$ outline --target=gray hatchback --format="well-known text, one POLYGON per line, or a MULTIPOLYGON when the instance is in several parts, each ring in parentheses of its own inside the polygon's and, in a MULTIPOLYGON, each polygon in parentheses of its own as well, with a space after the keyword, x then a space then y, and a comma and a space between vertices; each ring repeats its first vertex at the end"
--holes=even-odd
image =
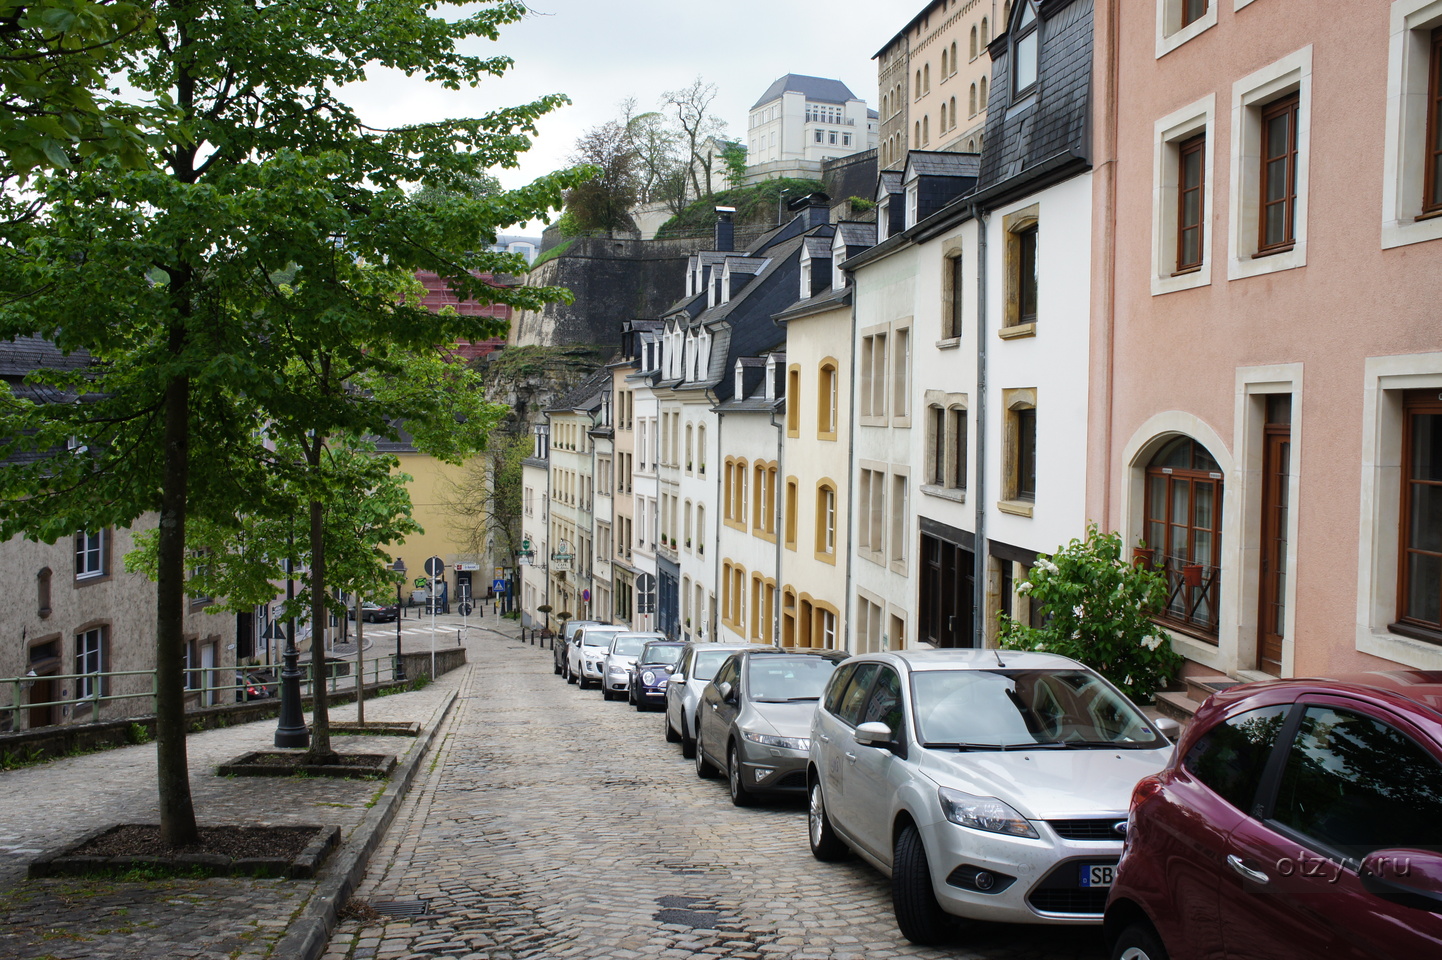
POLYGON ((812 721, 816 706, 835 667, 849 655, 845 652, 821 649, 793 648, 763 648, 740 651, 727 659, 702 693, 696 714, 695 761, 698 777, 714 777, 719 769, 726 771, 731 801, 738 806, 748 805, 756 793, 803 793, 806 788, 806 770, 812 721))

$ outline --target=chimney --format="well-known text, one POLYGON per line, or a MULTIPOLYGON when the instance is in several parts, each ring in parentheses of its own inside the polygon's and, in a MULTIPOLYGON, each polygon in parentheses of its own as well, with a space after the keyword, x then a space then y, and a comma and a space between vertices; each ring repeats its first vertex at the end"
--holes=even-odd
POLYGON ((734 229, 733 216, 735 212, 735 207, 715 207, 717 217, 715 228, 715 252, 734 252, 734 229))
POLYGON ((830 223, 829 204, 830 200, 829 195, 819 191, 808 194, 789 203, 788 207, 802 217, 802 229, 809 229, 830 223))

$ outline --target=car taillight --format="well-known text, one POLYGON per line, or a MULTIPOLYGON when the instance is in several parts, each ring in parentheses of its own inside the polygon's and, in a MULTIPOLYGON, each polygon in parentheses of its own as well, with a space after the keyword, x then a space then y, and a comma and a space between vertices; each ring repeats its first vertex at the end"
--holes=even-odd
POLYGON ((1154 774, 1142 778, 1133 788, 1129 807, 1134 810, 1139 806, 1157 795, 1163 790, 1160 775, 1154 774))

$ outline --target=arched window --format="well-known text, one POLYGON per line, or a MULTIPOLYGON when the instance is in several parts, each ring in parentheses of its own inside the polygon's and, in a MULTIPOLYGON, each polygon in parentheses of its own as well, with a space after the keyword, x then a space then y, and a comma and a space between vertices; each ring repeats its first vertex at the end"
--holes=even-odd
POLYGON ((697 452, 698 468, 700 476, 705 476, 706 466, 706 429, 704 423, 697 426, 697 452))
POLYGON ((918 69, 915 73, 915 88, 913 96, 915 99, 920 97, 922 93, 921 71, 918 69))
POLYGON ((921 144, 921 128, 920 121, 914 121, 914 134, 913 143, 918 146, 921 144))
POLYGON ((968 140, 968 145, 967 152, 972 153, 976 153, 976 142, 975 138, 968 140))
POLYGON ((950 127, 954 129, 957 124, 957 109, 956 98, 952 97, 950 100, 950 127))
POLYGON ((1214 641, 1218 634, 1221 573, 1223 482, 1221 469, 1212 455, 1191 437, 1179 436, 1163 444, 1146 466, 1145 516, 1144 539, 1154 568, 1165 575, 1168 595, 1161 620, 1214 641))
POLYGON ((929 115, 923 117, 922 136, 922 144, 924 145, 929 144, 929 115))
POLYGON ((836 490, 830 483, 822 482, 817 486, 816 513, 815 549, 817 554, 834 556, 836 543, 836 490))
POLYGON ((975 59, 978 55, 978 31, 976 26, 973 26, 970 33, 970 58, 975 59))
POLYGON ((948 107, 944 100, 940 107, 939 124, 939 132, 944 132, 947 128, 948 107))
POLYGON ((930 87, 930 68, 929 63, 924 65, 923 72, 923 93, 929 93, 930 87))
POLYGON ((819 434, 835 438, 837 423, 837 368, 833 362, 824 362, 821 366, 818 387, 817 429, 819 434))
POLYGON ((958 69, 958 65, 957 61, 958 53, 957 43, 953 41, 950 47, 952 69, 951 71, 953 75, 957 73, 958 69))
POLYGON ((756 461, 753 467, 754 479, 753 488, 752 526, 755 531, 765 530, 767 510, 765 504, 766 464, 761 461, 756 461))
POLYGON ((785 545, 792 550, 796 549, 798 521, 797 517, 799 492, 798 481, 793 477, 788 477, 786 484, 786 493, 784 522, 785 530, 785 545))
POLYGON ((988 97, 988 83, 987 79, 984 75, 980 81, 980 93, 979 110, 985 110, 987 105, 988 97))
POLYGON ((989 44, 989 25, 987 17, 982 18, 980 30, 980 41, 983 49, 989 44))
POLYGON ((944 49, 942 50, 940 63, 941 75, 944 77, 948 75, 948 51, 944 49))
POLYGON ((969 116, 975 116, 977 112, 977 98, 978 90, 977 86, 974 82, 970 87, 969 98, 969 116))

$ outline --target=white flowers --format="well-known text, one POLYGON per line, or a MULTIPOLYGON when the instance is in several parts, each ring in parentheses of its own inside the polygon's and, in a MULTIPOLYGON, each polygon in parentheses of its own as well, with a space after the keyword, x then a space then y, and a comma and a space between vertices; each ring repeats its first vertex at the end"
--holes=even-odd
POLYGON ((1029 581, 1023 581, 1016 586, 1016 593, 1019 595, 1029 595, 1032 590, 1032 583, 1029 581))
POLYGON ((1085 609, 1081 604, 1073 605, 1072 611, 1075 617, 1082 619, 1085 615, 1085 609))
POLYGON ((1155 651, 1161 644, 1164 638, 1160 635, 1152 635, 1141 639, 1140 644, 1145 647, 1150 651, 1155 651))
POLYGON ((1034 567, 1048 574, 1055 574, 1059 572, 1059 568, 1052 562, 1045 558, 1039 558, 1034 567))

